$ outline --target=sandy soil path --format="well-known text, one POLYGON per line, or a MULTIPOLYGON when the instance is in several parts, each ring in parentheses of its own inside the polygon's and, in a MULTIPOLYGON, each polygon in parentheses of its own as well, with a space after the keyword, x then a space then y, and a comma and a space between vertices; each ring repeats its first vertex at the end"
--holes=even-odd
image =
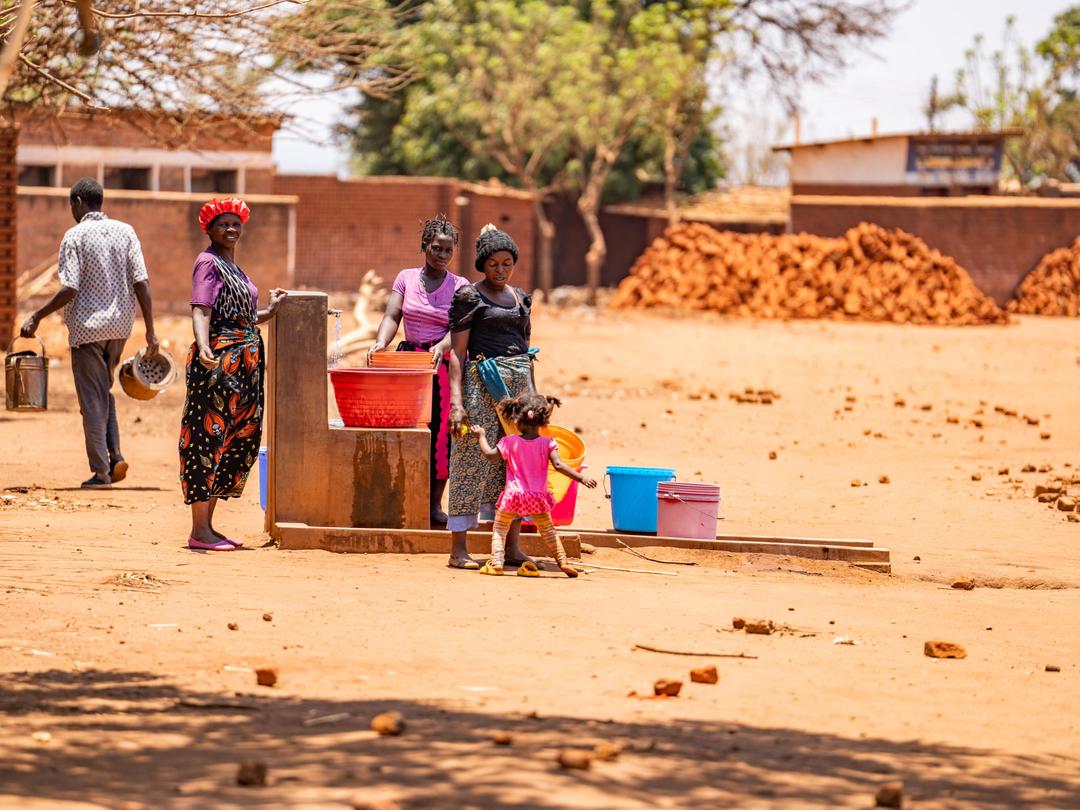
MULTIPOLYGON (((495 579, 447 570, 438 556, 352 556, 265 548, 255 480, 241 503, 223 505, 219 527, 246 540, 251 550, 229 555, 194 555, 184 548, 187 516, 176 487, 175 435, 183 393, 179 386, 147 404, 121 398, 121 429, 131 477, 109 492, 76 490, 86 476, 79 421, 67 365, 53 370, 49 413, 0 415, 0 716, 0 807, 332 807, 394 798, 402 807, 868 807, 879 783, 902 779, 909 807, 1080 807, 1080 526, 1030 496, 1051 474, 1080 475, 1080 322, 1028 318, 1011 327, 956 330, 822 323, 767 323, 565 311, 543 312, 536 322, 542 386, 567 402, 558 420, 583 434, 593 471, 618 463, 674 466, 683 478, 722 485, 722 531, 869 538, 893 551, 893 576, 785 558, 667 552, 671 558, 699 563, 667 577, 597 571, 581 578, 495 579), (624 746, 619 759, 584 772, 560 772, 553 762, 560 747, 589 748, 604 740, 624 746), (713 662, 721 674, 717 686, 687 683, 678 699, 645 700, 653 682, 713 662), (764 637, 729 631, 732 616, 769 617, 797 631, 764 637), (378 738, 368 727, 373 714, 401 710, 410 725, 400 738, 378 738), (262 760, 270 770, 266 788, 239 788, 234 777, 240 760, 262 760), (965 645, 967 659, 938 661, 922 656, 923 642, 933 637, 965 645), (781 395, 773 405, 737 404, 727 394, 747 388, 772 388, 781 395), (687 658, 633 650, 635 644, 757 658, 687 658), (277 666, 279 686, 258 688, 251 668, 277 666), (972 592, 948 587, 962 575, 977 580, 972 592), (510 731, 514 745, 494 747, 495 731, 510 731), (1027 463, 1051 472, 1020 473, 1027 463)), ((579 525, 609 526, 608 504, 594 491, 579 502, 579 525)), ((589 559, 602 564, 653 567, 611 549, 589 559)), ((186 340, 183 320, 166 325, 174 344, 186 340)))

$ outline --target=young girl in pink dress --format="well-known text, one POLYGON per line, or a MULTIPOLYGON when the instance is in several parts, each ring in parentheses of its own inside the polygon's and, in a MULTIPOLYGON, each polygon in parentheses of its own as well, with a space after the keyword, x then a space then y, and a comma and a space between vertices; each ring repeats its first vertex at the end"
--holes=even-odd
MULTIPOLYGON (((577 577, 578 573, 568 562, 563 546, 556 533, 550 513, 556 503, 547 483, 549 462, 559 472, 589 488, 595 488, 598 482, 568 467, 560 458, 555 440, 540 434, 539 429, 547 425, 554 407, 560 404, 558 399, 534 393, 528 393, 516 398, 505 398, 497 405, 500 415, 517 426, 520 435, 505 435, 493 449, 488 442, 485 429, 478 425, 471 426, 471 432, 476 435, 482 453, 490 461, 506 460, 506 485, 496 504, 491 558, 479 572, 491 575, 503 575, 505 560, 505 538, 515 517, 529 517, 537 527, 549 551, 567 577, 577 577)), ((539 573, 534 563, 526 562, 519 569, 519 576, 535 576, 539 573)))

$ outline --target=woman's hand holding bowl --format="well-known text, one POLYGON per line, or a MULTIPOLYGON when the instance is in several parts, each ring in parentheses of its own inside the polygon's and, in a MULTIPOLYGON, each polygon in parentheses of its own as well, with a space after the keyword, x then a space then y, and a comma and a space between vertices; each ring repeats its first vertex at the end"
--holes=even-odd
POLYGON ((367 355, 367 365, 371 366, 371 357, 374 353, 383 351, 387 348, 384 342, 377 340, 369 349, 367 355))

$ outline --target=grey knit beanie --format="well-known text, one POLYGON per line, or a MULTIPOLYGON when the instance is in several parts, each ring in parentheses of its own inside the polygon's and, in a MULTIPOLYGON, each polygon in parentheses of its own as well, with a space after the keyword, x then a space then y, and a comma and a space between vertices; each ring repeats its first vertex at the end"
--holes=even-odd
POLYGON ((519 250, 513 238, 507 233, 489 223, 483 227, 476 241, 475 250, 475 268, 481 272, 487 258, 497 252, 503 251, 510 252, 516 264, 519 257, 519 250))

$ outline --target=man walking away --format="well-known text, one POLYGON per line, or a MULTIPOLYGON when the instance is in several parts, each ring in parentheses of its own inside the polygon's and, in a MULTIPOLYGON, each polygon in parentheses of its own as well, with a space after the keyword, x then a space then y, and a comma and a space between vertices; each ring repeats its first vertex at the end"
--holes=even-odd
POLYGON ((133 324, 137 299, 144 322, 148 357, 159 352, 154 330, 150 285, 139 241, 132 226, 109 218, 101 211, 104 196, 102 186, 90 177, 77 181, 70 191, 71 212, 77 224, 66 233, 60 246, 58 272, 62 288, 50 301, 27 318, 19 333, 24 337, 34 337, 41 319, 62 308, 69 335, 72 371, 83 421, 86 451, 93 476, 82 484, 82 488, 105 488, 124 479, 129 469, 121 454, 115 404, 111 391, 114 373, 133 324))

